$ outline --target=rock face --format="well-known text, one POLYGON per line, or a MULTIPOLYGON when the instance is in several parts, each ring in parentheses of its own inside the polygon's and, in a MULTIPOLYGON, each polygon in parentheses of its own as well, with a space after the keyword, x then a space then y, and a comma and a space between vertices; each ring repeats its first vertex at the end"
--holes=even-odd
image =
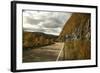
POLYGON ((66 37, 66 35, 72 35, 72 34, 75 34, 75 36, 79 36, 80 38, 85 38, 87 34, 87 33, 89 34, 90 33, 90 17, 91 17, 91 15, 87 13, 73 13, 69 20, 65 23, 65 26, 63 28, 60 34, 58 39, 63 40, 65 36, 66 37), (88 32, 89 32, 89 33, 88 32))
POLYGON ((23 32, 23 48, 31 48, 43 46, 52 44, 57 40, 55 39, 59 37, 58 36, 50 35, 51 34, 46 34, 39 32, 23 32))
POLYGON ((91 15, 88 13, 73 13, 69 20, 66 22, 58 38, 58 40, 63 41, 61 42, 65 42, 63 53, 64 53, 64 60, 70 60, 85 59, 90 59, 91 57, 91 28, 90 23, 91 15))

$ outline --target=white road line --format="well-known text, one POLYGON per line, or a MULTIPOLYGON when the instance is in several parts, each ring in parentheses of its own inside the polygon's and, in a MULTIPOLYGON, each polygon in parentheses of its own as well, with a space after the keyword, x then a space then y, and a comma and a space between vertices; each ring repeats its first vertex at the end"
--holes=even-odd
POLYGON ((62 47, 57 57, 56 61, 58 61, 62 51, 63 51, 64 45, 64 43, 62 43, 62 47))

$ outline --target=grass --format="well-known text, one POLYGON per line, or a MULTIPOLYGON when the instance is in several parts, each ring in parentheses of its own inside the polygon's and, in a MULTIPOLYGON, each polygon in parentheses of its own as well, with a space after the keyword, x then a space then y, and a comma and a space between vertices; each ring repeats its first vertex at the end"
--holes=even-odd
POLYGON ((91 45, 90 41, 86 40, 72 40, 74 41, 69 41, 65 42, 64 48, 65 50, 65 60, 79 60, 90 59, 91 57, 91 49, 90 45, 91 45))

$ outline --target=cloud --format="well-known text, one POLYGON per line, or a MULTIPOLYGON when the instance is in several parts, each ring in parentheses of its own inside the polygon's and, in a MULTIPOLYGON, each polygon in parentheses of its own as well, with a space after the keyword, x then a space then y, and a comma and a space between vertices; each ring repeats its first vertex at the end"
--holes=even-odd
POLYGON ((38 19, 35 19, 30 17, 26 17, 26 22, 24 22, 32 25, 36 25, 40 23, 40 22, 44 20, 40 19, 42 20, 38 19))
POLYGON ((61 30, 63 27, 66 21, 70 18, 71 14, 72 13, 64 12, 53 12, 39 11, 24 11, 23 14, 23 27, 25 31, 37 32, 41 32, 53 34, 59 35, 61 31, 61 30))
POLYGON ((55 22, 54 20, 46 20, 45 22, 44 20, 43 26, 46 28, 55 28, 60 27, 59 23, 60 24, 59 22, 55 22))
POLYGON ((33 28, 35 29, 29 28, 24 28, 23 27, 24 31, 32 32, 45 32, 45 30, 43 29, 39 29, 33 28), (39 31, 37 31, 37 30, 38 30, 39 31))

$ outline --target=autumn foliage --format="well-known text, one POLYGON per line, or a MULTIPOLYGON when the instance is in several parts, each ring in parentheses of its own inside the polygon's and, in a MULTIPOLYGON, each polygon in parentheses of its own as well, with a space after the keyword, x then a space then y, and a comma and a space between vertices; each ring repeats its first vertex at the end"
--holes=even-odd
POLYGON ((57 40, 55 39, 59 36, 49 35, 48 33, 48 35, 43 33, 37 32, 23 32, 23 48, 25 49, 26 47, 26 49, 30 48, 34 48, 48 45, 53 44, 55 44, 53 43, 57 40))
POLYGON ((90 41, 85 41, 87 40, 83 41, 85 40, 75 40, 73 41, 69 41, 65 42, 64 50, 65 54, 65 59, 70 60, 75 60, 78 59, 76 60, 80 59, 78 60, 83 59, 90 59, 91 53, 91 48, 90 41))

